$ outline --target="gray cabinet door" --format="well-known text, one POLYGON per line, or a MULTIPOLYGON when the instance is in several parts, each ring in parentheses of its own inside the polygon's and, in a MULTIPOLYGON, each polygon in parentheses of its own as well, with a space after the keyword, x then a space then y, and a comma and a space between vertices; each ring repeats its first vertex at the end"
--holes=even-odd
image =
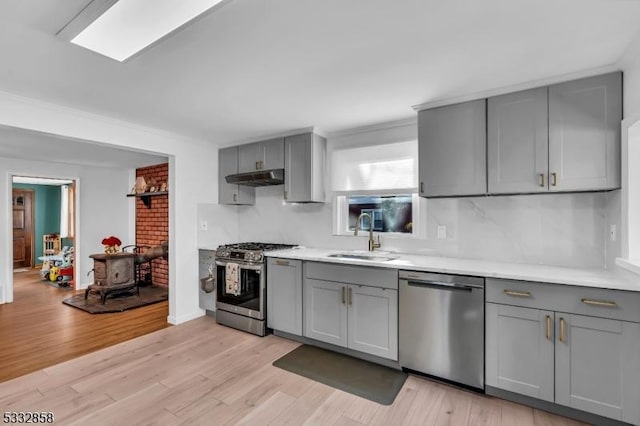
POLYGON ((470 102, 421 111, 418 116, 419 150, 419 167, 420 195, 426 197, 447 196, 480 195, 486 193, 486 101, 483 99, 470 102))
POLYGON ((603 75, 549 86, 549 163, 550 191, 558 191, 613 189, 620 187, 620 128, 622 116, 622 89, 621 72, 603 75))
POLYGON ((554 313, 550 311, 487 303, 486 308, 486 384, 498 388, 552 402, 554 401, 554 344, 553 329, 554 313))
POLYGON ((281 169, 285 167, 285 157, 284 138, 282 137, 260 142, 262 151, 260 161, 262 159, 261 168, 265 170, 276 169, 281 169))
POLYGON ((358 285, 349 285, 347 298, 348 304, 348 347, 355 350, 394 360, 398 360, 398 296, 396 290, 385 289, 358 285))
POLYGON ((284 200, 291 202, 325 202, 324 183, 324 165, 326 145, 326 139, 311 133, 285 137, 285 187, 284 200))
POLYGON ((302 261, 286 259, 269 258, 267 264, 267 326, 274 329, 301 336, 303 323, 302 318, 302 261))
POLYGON ((260 143, 256 142, 256 143, 247 144, 238 146, 238 173, 245 173, 254 171, 259 170, 259 161, 264 160, 263 153, 260 143))
POLYGON ((225 176, 238 173, 238 147, 221 148, 218 153, 218 191, 218 202, 221 204, 255 204, 255 188, 226 183, 225 176))
POLYGON ((346 347, 348 343, 347 338, 347 307, 346 303, 347 289, 347 284, 305 278, 304 283, 304 336, 310 338, 340 346, 346 347))
POLYGON ((640 424, 640 324, 636 323, 556 312, 556 402, 577 409, 635 424, 640 424))
POLYGON ((495 97, 488 99, 487 126, 488 192, 492 194, 546 192, 548 187, 548 129, 547 88, 543 87, 495 97))
POLYGON ((239 160, 238 173, 245 173, 260 170, 280 169, 284 167, 284 137, 272 139, 239 146, 239 160))

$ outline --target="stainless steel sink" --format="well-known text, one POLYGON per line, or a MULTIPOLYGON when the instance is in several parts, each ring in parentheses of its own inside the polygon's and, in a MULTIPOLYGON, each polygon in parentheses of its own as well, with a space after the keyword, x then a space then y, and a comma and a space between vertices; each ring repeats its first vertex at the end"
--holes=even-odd
POLYGON ((393 260, 398 258, 398 256, 383 255, 367 254, 345 253, 334 253, 326 256, 332 258, 338 258, 356 260, 381 261, 381 262, 393 260))

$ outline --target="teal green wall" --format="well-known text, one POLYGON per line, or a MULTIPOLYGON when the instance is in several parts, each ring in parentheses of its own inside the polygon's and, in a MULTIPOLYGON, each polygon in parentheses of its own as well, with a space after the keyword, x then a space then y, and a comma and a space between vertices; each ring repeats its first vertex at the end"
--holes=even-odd
POLYGON ((35 195, 34 206, 34 217, 35 227, 34 232, 35 254, 34 264, 41 263, 38 257, 43 256, 43 234, 60 233, 60 211, 61 207, 60 202, 61 194, 61 190, 59 186, 44 185, 22 184, 15 183, 12 188, 19 189, 29 189, 34 190, 35 195))

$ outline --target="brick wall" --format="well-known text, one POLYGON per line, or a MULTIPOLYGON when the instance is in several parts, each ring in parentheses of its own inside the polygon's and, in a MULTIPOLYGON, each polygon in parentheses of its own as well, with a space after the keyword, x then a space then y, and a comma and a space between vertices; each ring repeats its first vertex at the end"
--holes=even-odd
MULTIPOLYGON (((151 203, 149 209, 145 206, 141 198, 136 197, 136 245, 158 246, 164 241, 169 241, 169 212, 168 195, 158 195, 150 198, 151 203)), ((143 176, 148 183, 153 177, 159 186, 162 182, 168 182, 168 163, 167 163, 136 169, 136 177, 143 176)), ((152 280, 155 285, 168 286, 168 262, 162 258, 157 258, 152 261, 152 265, 153 275, 152 280)))

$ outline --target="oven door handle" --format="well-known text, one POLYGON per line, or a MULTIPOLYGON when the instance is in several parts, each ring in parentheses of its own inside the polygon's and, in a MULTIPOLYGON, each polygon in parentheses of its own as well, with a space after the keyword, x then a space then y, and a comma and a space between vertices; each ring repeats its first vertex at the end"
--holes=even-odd
POLYGON ((241 269, 253 270, 255 271, 262 272, 264 265, 262 264, 258 264, 256 265, 239 262, 219 261, 217 260, 215 261, 216 265, 226 267, 227 263, 237 263, 240 270, 241 269))

